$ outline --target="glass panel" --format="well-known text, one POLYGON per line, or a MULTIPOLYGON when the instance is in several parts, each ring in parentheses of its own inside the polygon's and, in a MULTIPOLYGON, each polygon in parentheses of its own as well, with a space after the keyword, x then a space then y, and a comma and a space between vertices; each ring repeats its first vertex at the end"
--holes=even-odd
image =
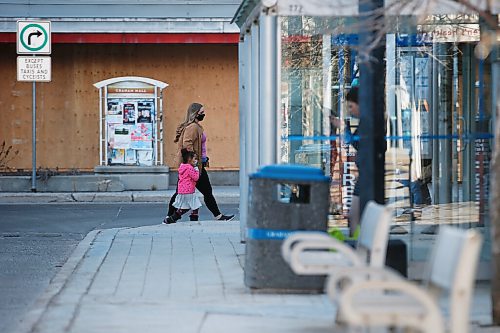
MULTIPOLYGON (((331 122, 332 118, 348 118, 343 97, 354 73, 354 60, 356 52, 347 47, 349 41, 357 39, 355 35, 343 34, 333 35, 323 33, 344 27, 347 20, 304 17, 288 17, 281 20, 281 131, 281 162, 304 164, 320 168, 334 179, 331 190, 332 198, 331 209, 333 218, 346 223, 344 215, 348 212, 357 171, 354 161, 355 151, 350 144, 345 143, 339 135, 345 123, 338 128, 331 122), (343 173, 341 167, 345 169, 343 173)), ((353 119, 351 125, 355 128, 358 122, 353 119)))
MULTIPOLYGON (((411 262, 420 262, 426 260, 439 224, 451 224, 465 228, 479 228, 483 233, 488 222, 489 163, 491 156, 491 114, 485 106, 490 104, 491 70, 487 64, 474 58, 474 48, 479 39, 478 16, 430 16, 420 25, 406 31, 396 28, 387 36, 386 105, 386 126, 387 139, 386 162, 386 203, 394 208, 393 237, 404 239, 408 243, 411 262)), ((354 134, 360 121, 348 112, 346 95, 353 86, 357 85, 359 74, 357 70, 358 40, 353 18, 280 17, 281 55, 280 125, 281 130, 280 159, 281 163, 297 163, 318 167, 331 177, 331 189, 330 226, 346 228, 358 173, 356 165, 357 143, 362 144, 354 134)), ((488 256, 490 244, 484 243, 483 260, 488 256)))
MULTIPOLYGON (((421 240, 436 234, 439 224, 451 224, 466 228, 474 227, 483 231, 487 217, 488 167, 491 153, 490 142, 492 136, 486 125, 492 118, 481 109, 477 91, 483 78, 478 77, 481 64, 470 55, 475 42, 461 43, 446 42, 420 45, 397 45, 396 67, 397 99, 394 121, 390 122, 403 140, 392 140, 386 159, 386 165, 395 166, 393 174, 387 173, 388 184, 392 183, 385 194, 396 209, 396 222, 410 232, 410 254, 413 261, 426 260, 430 246, 421 240), (469 100, 476 100, 475 105, 470 105, 469 100)), ((484 251, 483 257, 490 251, 484 251)), ((401 138, 396 135, 391 138, 401 138)))

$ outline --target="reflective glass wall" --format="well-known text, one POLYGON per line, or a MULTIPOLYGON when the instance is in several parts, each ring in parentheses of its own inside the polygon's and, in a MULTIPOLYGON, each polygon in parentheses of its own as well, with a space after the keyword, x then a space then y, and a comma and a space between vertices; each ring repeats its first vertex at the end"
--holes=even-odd
MULTIPOLYGON (((460 227, 481 229, 487 234, 488 215, 489 163, 491 156, 493 114, 487 106, 491 104, 491 71, 487 62, 477 59, 473 53, 479 39, 478 16, 462 16, 429 16, 422 25, 405 30, 396 27, 386 34, 386 94, 385 98, 386 122, 379 126, 385 126, 387 147, 386 154, 385 190, 386 202, 394 208, 395 216, 392 234, 408 241, 412 261, 425 260, 439 224, 455 224, 460 227)), ((354 133, 360 121, 349 113, 345 97, 351 88, 358 85, 358 60, 360 47, 352 18, 281 17, 279 22, 281 79, 279 95, 280 100, 279 123, 279 158, 281 163, 298 163, 319 167, 332 178, 330 217, 331 226, 345 226, 358 173, 355 162, 358 137, 347 132, 354 133)), ((489 252, 483 251, 484 260, 489 252)), ((491 246, 485 241, 485 248, 491 246)))

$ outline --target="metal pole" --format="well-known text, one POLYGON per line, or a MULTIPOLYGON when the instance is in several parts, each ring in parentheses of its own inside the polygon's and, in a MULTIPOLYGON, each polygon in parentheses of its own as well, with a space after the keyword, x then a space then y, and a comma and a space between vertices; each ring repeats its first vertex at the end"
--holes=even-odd
MULTIPOLYGON (((105 164, 103 165, 108 165, 108 126, 105 122, 104 132, 104 136, 105 140, 104 145, 104 158, 105 164)), ((104 88, 104 102, 107 107, 108 97, 108 86, 107 84, 104 88)))
POLYGON ((32 192, 36 192, 36 83, 37 82, 33 81, 32 86, 32 102, 33 100, 32 109, 32 183, 31 190, 32 192))
MULTIPOLYGON (((462 97, 462 116, 464 120, 462 126, 462 135, 469 135, 473 118, 471 115, 473 112, 472 102, 471 104, 473 87, 471 57, 472 45, 468 44, 464 44, 462 47, 462 97)), ((474 157, 473 152, 473 146, 467 138, 461 138, 462 170, 463 201, 472 201, 472 195, 473 173, 472 175, 474 157)))
MULTIPOLYGON (((159 118, 160 134, 159 138, 160 150, 160 165, 162 166, 164 165, 163 160, 164 151, 163 142, 163 134, 164 136, 163 129, 163 92, 164 91, 160 90, 159 99, 159 110, 157 109, 155 110, 155 114, 159 113, 160 117, 159 118)), ((158 104, 158 102, 155 103, 158 104)))
POLYGON ((438 132, 440 137, 438 146, 439 152, 439 180, 440 184, 439 191, 439 199, 438 203, 450 203, 452 198, 452 139, 450 138, 452 126, 452 70, 453 66, 451 50, 451 46, 445 44, 441 46, 441 51, 438 59, 442 60, 438 70, 439 76, 438 120, 439 118, 438 132))
MULTIPOLYGON (((461 134, 458 130, 458 124, 462 120, 460 113, 461 109, 458 105, 460 87, 459 84, 458 55, 459 50, 457 45, 453 50, 453 57, 452 86, 452 106, 451 110, 452 114, 451 118, 452 120, 451 135, 457 135, 457 137, 461 134)), ((458 140, 452 139, 452 150, 451 155, 452 171, 452 195, 451 202, 459 202, 462 195, 460 188, 461 184, 459 184, 459 161, 458 140)))
POLYGON ((246 236, 246 232, 249 200, 249 175, 254 172, 252 159, 253 159, 252 149, 255 143, 252 140, 253 123, 252 122, 252 113, 254 109, 253 91, 254 87, 253 81, 254 59, 252 60, 253 36, 248 29, 245 36, 245 46, 244 50, 245 54, 244 58, 245 62, 244 83, 245 81, 245 107, 244 122, 245 149, 244 153, 245 163, 245 171, 243 187, 241 190, 246 200, 242 201, 242 207, 244 216, 242 217, 240 210, 240 219, 244 225, 242 225, 240 231, 243 233, 242 238, 244 240, 246 236))
POLYGON ((154 120, 153 127, 153 132, 154 140, 153 138, 154 158, 153 165, 158 165, 159 159, 158 151, 159 131, 159 124, 160 122, 158 110, 158 87, 154 85, 154 101, 155 113, 154 118, 152 114, 151 116, 153 122, 153 118, 154 120))
MULTIPOLYGON (((398 136, 397 127, 396 100, 396 93, 395 89, 396 85, 396 38, 395 34, 387 34, 386 39, 386 57, 387 61, 386 88, 386 102, 387 100, 386 111, 388 116, 386 125, 387 127, 386 134, 390 136, 398 136)), ((387 146, 391 153, 391 158, 394 168, 397 164, 398 141, 391 139, 387 141, 387 146)), ((389 196, 389 203, 394 203, 400 199, 396 196, 389 196)), ((402 147, 402 142, 400 146, 402 147)))
MULTIPOLYGON (((437 58, 441 52, 441 48, 438 43, 434 43, 433 46, 432 77, 432 105, 431 109, 432 121, 432 135, 436 138, 439 134, 439 68, 440 64, 437 58)), ((432 198, 433 204, 439 204, 439 189, 440 185, 439 176, 439 160, 440 156, 439 151, 439 140, 433 137, 432 142, 432 198)))
POLYGON ((272 164, 276 163, 276 156, 277 142, 275 141, 277 136, 276 132, 277 112, 276 108, 277 90, 277 74, 276 39, 277 17, 265 14, 261 14, 260 19, 260 26, 259 37, 261 46, 259 50, 259 69, 260 73, 259 78, 260 83, 259 86, 259 124, 260 132, 259 153, 260 165, 272 164))
MULTIPOLYGON (((357 154, 360 170, 359 181, 361 185, 360 198, 360 211, 362 211, 369 200, 374 200, 379 203, 385 203, 385 197, 384 193, 385 187, 385 127, 384 112, 385 86, 384 82, 385 74, 385 38, 366 55, 361 55, 360 68, 360 90, 359 94, 360 124, 359 132, 360 136, 360 149, 357 154)), ((383 0, 371 0, 367 1, 360 1, 359 6, 360 17, 367 21, 359 35, 360 47, 371 45, 380 32, 375 27, 376 21, 383 20, 383 0)))
POLYGON ((282 72, 283 70, 281 62, 282 56, 282 29, 283 17, 278 16, 276 26, 276 38, 275 36, 276 44, 276 73, 277 77, 276 82, 276 86, 277 98, 275 99, 276 105, 277 114, 276 123, 276 151, 275 149, 276 156, 275 156, 277 164, 281 161, 282 157, 282 148, 283 144, 282 140, 283 136, 283 130, 284 110, 282 110, 282 105, 287 103, 283 101, 282 80, 282 72))
POLYGON ((102 88, 99 88, 99 161, 100 159, 99 165, 104 165, 103 160, 103 105, 102 92, 102 88))
MULTIPOLYGON (((289 102, 289 117, 288 121, 289 125, 289 129, 288 136, 303 136, 303 97, 302 99, 303 90, 302 81, 303 77, 303 73, 301 61, 303 60, 298 50, 292 49, 291 54, 291 58, 292 66, 288 69, 289 73, 288 79, 289 81, 289 90, 288 94, 289 102)), ((302 17, 298 16, 288 17, 288 35, 291 36, 301 34, 303 33, 302 17)), ((303 141, 294 140, 289 143, 288 162, 291 163, 296 163, 295 157, 297 149, 298 151, 302 145, 303 141)))
MULTIPOLYGON (((322 40, 322 57, 323 61, 322 68, 322 93, 323 97, 322 114, 322 127, 321 132, 326 136, 331 136, 331 131, 330 116, 332 113, 332 74, 331 39, 331 34, 324 34, 322 40)), ((333 170, 331 170, 332 162, 324 164, 325 174, 329 175, 333 175, 333 170)), ((322 160, 330 161, 330 152, 324 154, 322 151, 322 160)), ((329 145, 330 144, 329 140, 325 140, 320 143, 329 145)))
MULTIPOLYGON (((160 140, 160 137, 163 133, 163 129, 161 125, 162 124, 161 119, 163 118, 158 117, 158 99, 162 97, 158 97, 158 92, 160 88, 156 86, 154 86, 155 95, 154 99, 155 103, 154 102, 155 108, 155 113, 154 118, 152 114, 151 116, 151 120, 155 119, 155 122, 152 127, 153 127, 153 133, 154 137, 153 141, 154 149, 154 159, 153 165, 159 165, 159 161, 160 159, 158 155, 158 144, 161 149, 161 143, 159 144, 160 140)), ((163 152, 160 154, 163 155, 163 152)))
MULTIPOLYGON (((396 96, 395 92, 396 80, 396 41, 395 34, 388 34, 386 37, 386 49, 387 67, 386 90, 386 99, 387 103, 386 110, 388 115, 387 126, 388 131, 389 135, 397 135, 397 132, 395 130, 397 127, 396 120, 397 118, 395 113, 396 111, 396 96)), ((388 146, 391 147, 397 147, 397 141, 390 140, 388 146)), ((397 150, 393 148, 393 161, 397 160, 396 159, 395 153, 397 150)))
POLYGON ((247 121, 246 121, 249 110, 248 95, 249 95, 248 86, 249 82, 248 77, 249 72, 247 68, 249 65, 248 48, 249 46, 248 35, 244 35, 240 37, 238 53, 239 59, 239 127, 240 149, 240 164, 239 171, 240 193, 240 240, 244 243, 246 235, 246 225, 248 209, 248 183, 247 160, 247 135, 246 131, 247 121))
POLYGON ((251 70, 251 97, 252 101, 250 115, 251 113, 251 123, 252 125, 250 138, 251 142, 249 146, 251 150, 251 167, 248 172, 255 172, 260 165, 260 156, 259 152, 261 139, 260 137, 259 118, 260 113, 259 112, 260 105, 259 104, 259 82, 260 67, 259 62, 259 28, 260 22, 255 22, 251 27, 251 70))

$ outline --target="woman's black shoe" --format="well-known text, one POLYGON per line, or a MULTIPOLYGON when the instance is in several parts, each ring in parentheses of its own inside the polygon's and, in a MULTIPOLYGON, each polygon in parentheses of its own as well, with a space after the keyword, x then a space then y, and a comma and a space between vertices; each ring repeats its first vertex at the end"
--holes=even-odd
POLYGON ((217 220, 222 221, 231 221, 234 217, 234 215, 227 215, 221 214, 217 219, 217 220))

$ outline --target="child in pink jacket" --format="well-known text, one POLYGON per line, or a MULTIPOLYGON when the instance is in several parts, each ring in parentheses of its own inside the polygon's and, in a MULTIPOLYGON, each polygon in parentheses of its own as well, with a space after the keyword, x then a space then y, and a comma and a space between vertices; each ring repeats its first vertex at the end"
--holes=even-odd
POLYGON ((169 224, 174 223, 181 218, 181 216, 190 210, 192 210, 191 217, 198 217, 198 210, 202 205, 195 192, 196 183, 199 178, 199 170, 197 166, 198 161, 195 153, 186 149, 182 149, 181 151, 183 163, 181 163, 178 172, 178 177, 179 177, 177 189, 178 194, 173 204, 176 209, 173 215, 166 217, 163 222, 165 224, 169 224))

